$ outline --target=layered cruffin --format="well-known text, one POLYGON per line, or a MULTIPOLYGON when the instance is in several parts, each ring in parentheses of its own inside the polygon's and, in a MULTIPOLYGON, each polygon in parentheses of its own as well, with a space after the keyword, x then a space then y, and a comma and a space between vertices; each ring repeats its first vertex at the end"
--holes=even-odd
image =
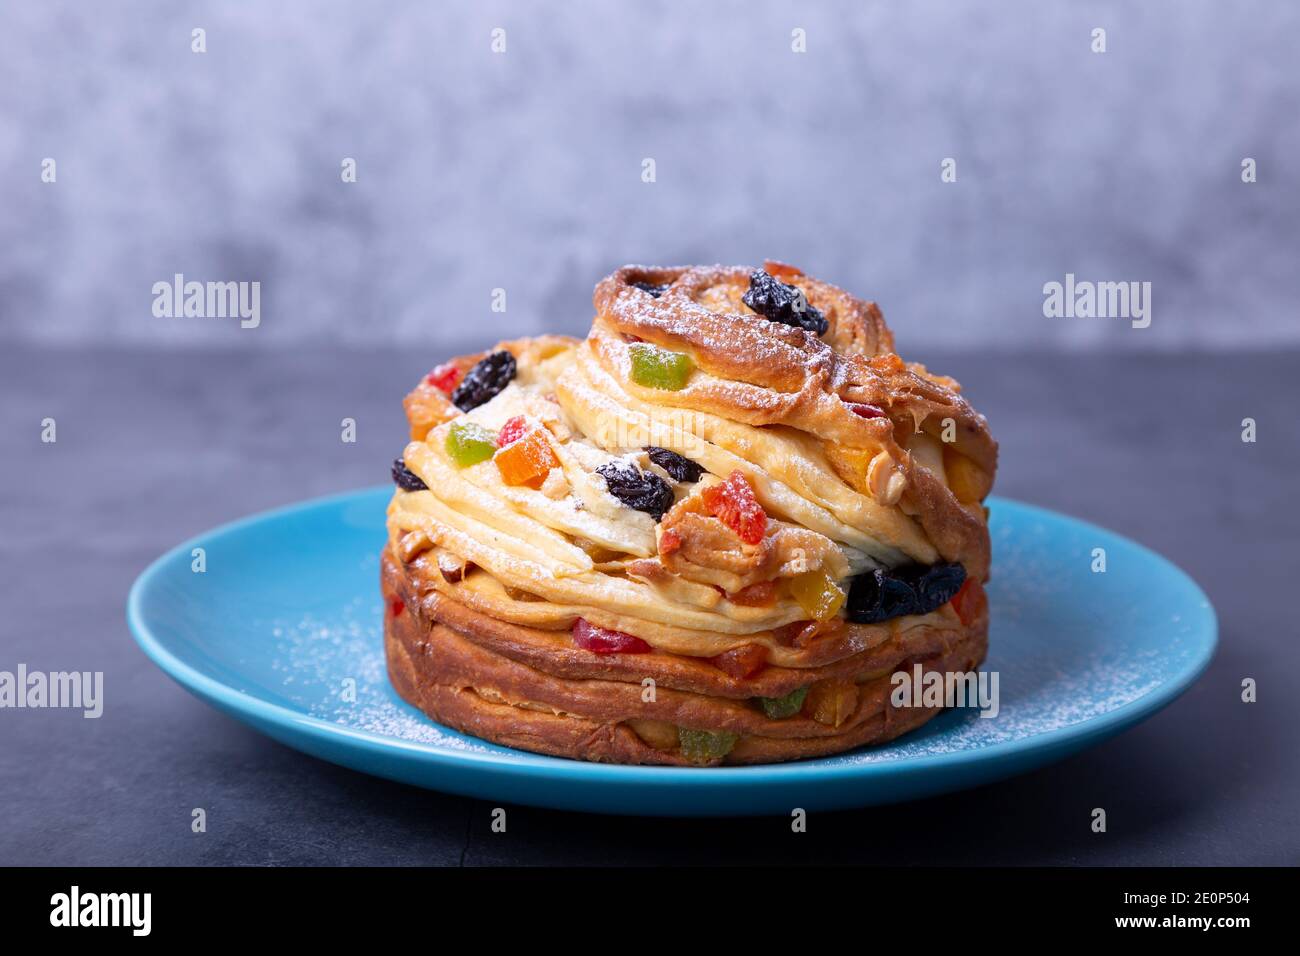
POLYGON ((437 366, 405 399, 411 439, 396 463, 382 567, 386 650, 391 681, 403 697, 441 723, 500 744, 577 759, 690 766, 769 762, 829 754, 894 738, 933 717, 936 709, 895 705, 890 695, 894 673, 970 671, 985 658, 990 550, 984 502, 993 482, 998 451, 984 420, 961 396, 956 382, 899 359, 879 309, 782 263, 762 267, 622 268, 596 285, 592 329, 584 341, 554 335, 511 341, 437 366))

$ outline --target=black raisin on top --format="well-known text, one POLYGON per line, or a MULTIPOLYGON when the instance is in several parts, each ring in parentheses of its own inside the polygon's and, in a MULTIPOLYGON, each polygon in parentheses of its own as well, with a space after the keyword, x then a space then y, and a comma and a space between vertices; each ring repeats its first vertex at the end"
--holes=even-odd
POLYGON ((392 479, 397 486, 407 491, 415 491, 426 490, 427 486, 421 478, 409 470, 405 464, 404 459, 400 458, 394 460, 391 471, 392 479))
POLYGON ((830 326, 821 311, 808 304, 802 291, 796 287, 782 282, 763 270, 755 270, 750 276, 750 286, 741 298, 744 304, 769 320, 804 329, 819 336, 824 334, 830 326))
POLYGON ((961 564, 941 562, 931 566, 910 565, 890 570, 876 569, 853 577, 847 604, 848 619, 858 623, 877 623, 900 616, 930 613, 950 601, 964 582, 966 574, 961 564))
POLYGON ((704 468, 693 461, 682 456, 668 449, 656 446, 646 446, 644 450, 652 462, 664 470, 677 482, 692 483, 698 481, 704 472, 704 468))
POLYGON ((596 472, 604 478, 610 492, 627 506, 651 515, 657 523, 674 503, 673 492, 666 482, 653 473, 643 472, 626 460, 615 459, 596 468, 596 472))
POLYGON ((516 360, 510 352, 502 350, 488 355, 472 367, 452 393, 451 398, 454 405, 463 411, 469 411, 482 405, 500 393, 517 374, 516 360))
POLYGON ((655 298, 659 297, 669 288, 669 284, 656 284, 640 281, 635 281, 630 284, 634 287, 643 291, 655 298))

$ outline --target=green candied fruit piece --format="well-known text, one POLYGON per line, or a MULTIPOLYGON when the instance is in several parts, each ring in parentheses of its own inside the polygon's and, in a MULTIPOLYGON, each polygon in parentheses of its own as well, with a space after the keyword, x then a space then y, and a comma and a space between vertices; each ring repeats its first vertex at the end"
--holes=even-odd
POLYGON ((737 734, 729 732, 712 732, 678 727, 678 736, 683 756, 692 761, 703 762, 723 757, 730 752, 737 740, 737 734))
POLYGON ((484 461, 492 457, 496 450, 496 433, 480 425, 470 422, 462 422, 452 425, 447 435, 445 444, 446 450, 453 463, 462 468, 484 461))
POLYGON ((762 697, 756 698, 760 703, 765 714, 770 719, 785 719, 793 716, 800 711, 807 696, 809 688, 805 686, 797 689, 784 696, 774 698, 762 697))
POLYGON ((629 348, 631 363, 631 378, 636 384, 646 387, 667 390, 680 390, 685 386, 694 366, 688 355, 663 349, 647 343, 634 343, 629 348))

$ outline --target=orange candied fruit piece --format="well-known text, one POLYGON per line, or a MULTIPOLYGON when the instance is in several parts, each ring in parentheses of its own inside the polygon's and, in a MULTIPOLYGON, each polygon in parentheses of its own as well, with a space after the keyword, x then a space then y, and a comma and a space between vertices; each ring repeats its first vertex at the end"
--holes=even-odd
POLYGON ((709 659, 716 667, 734 678, 740 679, 752 677, 766 666, 768 652, 764 646, 758 644, 746 643, 709 659))
POLYGON ((771 605, 774 601, 776 596, 776 583, 772 581, 763 581, 745 587, 727 596, 735 604, 746 606, 755 606, 759 607, 771 605))
POLYGON ((767 515, 758 501, 750 484, 739 470, 735 470, 721 483, 709 486, 702 493, 705 508, 735 532, 745 543, 758 544, 763 538, 766 531, 767 515))
POLYGON ((560 463, 543 432, 539 429, 534 429, 497 452, 494 458, 505 484, 513 486, 525 486, 535 489, 540 488, 553 468, 559 467, 560 463))

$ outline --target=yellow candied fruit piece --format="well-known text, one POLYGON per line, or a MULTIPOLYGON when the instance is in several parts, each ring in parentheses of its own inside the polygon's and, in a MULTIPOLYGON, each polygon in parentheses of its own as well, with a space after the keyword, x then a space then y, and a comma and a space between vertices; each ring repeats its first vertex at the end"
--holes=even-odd
POLYGON ((838 614, 846 599, 846 595, 825 570, 818 569, 801 574, 791 579, 789 587, 792 594, 810 619, 821 621, 829 620, 838 614))
POLYGON ((858 700, 858 688, 853 682, 843 679, 828 679, 812 684, 803 706, 803 710, 819 723, 832 727, 839 727, 849 719, 857 708, 858 700))

